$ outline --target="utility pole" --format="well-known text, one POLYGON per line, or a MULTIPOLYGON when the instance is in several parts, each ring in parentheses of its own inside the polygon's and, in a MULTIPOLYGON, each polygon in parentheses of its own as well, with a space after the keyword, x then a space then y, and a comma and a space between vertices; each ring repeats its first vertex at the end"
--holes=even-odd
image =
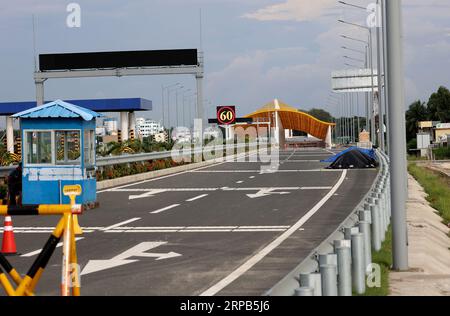
POLYGON ((390 155, 391 187, 391 201, 393 233, 393 266, 394 270, 405 271, 409 269, 408 256, 408 244, 406 214, 406 195, 407 179, 405 174, 406 168, 406 149, 405 114, 404 80, 403 63, 403 50, 402 46, 403 42, 402 25, 401 0, 391 0, 386 2, 387 42, 388 89, 389 93, 388 97, 389 103, 390 137, 389 141, 390 155))

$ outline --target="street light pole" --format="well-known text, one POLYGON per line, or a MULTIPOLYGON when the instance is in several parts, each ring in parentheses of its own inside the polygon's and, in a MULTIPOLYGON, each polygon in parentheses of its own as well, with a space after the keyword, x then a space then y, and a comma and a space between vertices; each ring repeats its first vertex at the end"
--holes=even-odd
MULTIPOLYGON (((388 106, 389 108, 388 97, 389 91, 388 87, 387 66, 387 56, 386 33, 387 29, 386 16, 386 0, 381 1, 382 20, 383 30, 382 37, 383 55, 384 81, 384 96, 386 112, 386 139, 390 139, 390 130, 389 115, 389 111, 388 106)), ((389 153, 389 144, 388 141, 385 145, 386 153, 389 153)))
POLYGON ((391 186, 391 201, 393 233, 393 266, 394 270, 404 271, 408 270, 409 265, 408 260, 408 245, 406 215, 406 195, 407 179, 405 175, 406 169, 406 144, 405 121, 405 106, 403 60, 403 50, 402 45, 403 41, 402 26, 401 0, 392 1, 386 1, 387 45, 387 57, 389 93, 388 98, 390 127, 391 131, 389 140, 390 156, 391 186))
MULTIPOLYGON (((374 141, 376 140, 375 118, 374 107, 374 98, 375 94, 374 87, 374 78, 373 55, 373 51, 372 28, 368 27, 354 23, 348 22, 342 20, 338 20, 338 22, 350 25, 364 29, 369 32, 369 40, 368 38, 369 46, 369 64, 371 72, 371 98, 370 102, 371 120, 371 140, 374 141)), ((358 7, 359 6, 351 5, 342 1, 338 1, 341 3, 345 5, 349 5, 354 7, 358 7)))
MULTIPOLYGON (((385 149, 384 125, 384 113, 382 93, 383 89, 382 88, 382 69, 381 65, 382 59, 382 47, 381 42, 380 29, 382 28, 381 21, 378 21, 378 16, 380 15, 376 11, 377 21, 376 29, 377 45, 377 64, 378 92, 378 96, 379 118, 379 142, 380 148, 384 153, 385 149)), ((380 0, 377 0, 377 9, 380 4, 380 0)))

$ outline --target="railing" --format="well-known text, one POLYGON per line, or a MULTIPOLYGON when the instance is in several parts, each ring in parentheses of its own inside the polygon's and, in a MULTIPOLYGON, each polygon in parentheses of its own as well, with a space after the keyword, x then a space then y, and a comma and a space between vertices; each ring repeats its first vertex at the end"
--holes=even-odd
POLYGON ((391 215, 390 202, 390 182, 389 159, 383 152, 377 152, 380 163, 379 173, 370 190, 350 215, 334 233, 310 253, 311 254, 283 279, 265 294, 269 296, 351 296, 353 291, 363 295, 366 291, 366 277, 376 267, 372 265, 372 250, 379 251, 384 240, 390 224, 391 215))
MULTIPOLYGON (((131 163, 147 161, 159 159, 166 159, 172 157, 172 151, 164 151, 162 152, 143 153, 137 154, 127 154, 118 156, 102 157, 97 157, 96 161, 97 161, 96 165, 99 167, 111 166, 114 165, 131 163)), ((215 149, 220 151, 233 150, 240 149, 248 147, 253 148, 259 144, 253 143, 246 144, 242 143, 243 144, 234 144, 230 146, 227 145, 214 147, 215 149)), ((5 167, 0 167, 0 177, 5 177, 17 167, 15 166, 9 166, 5 167)), ((202 154, 205 148, 204 146, 200 148, 193 148, 190 153, 194 155, 198 154, 202 154)))

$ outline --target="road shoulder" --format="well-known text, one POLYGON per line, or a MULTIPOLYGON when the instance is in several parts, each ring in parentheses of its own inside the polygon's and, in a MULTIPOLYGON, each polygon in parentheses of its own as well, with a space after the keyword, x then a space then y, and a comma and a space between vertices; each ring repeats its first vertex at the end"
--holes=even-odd
POLYGON ((438 215, 436 210, 432 208, 427 200, 427 195, 424 190, 416 180, 411 176, 409 176, 409 189, 407 205, 407 216, 409 240, 409 249, 410 271, 406 272, 390 272, 390 288, 392 296, 450 296, 450 249, 449 229, 442 222, 442 218, 438 215))

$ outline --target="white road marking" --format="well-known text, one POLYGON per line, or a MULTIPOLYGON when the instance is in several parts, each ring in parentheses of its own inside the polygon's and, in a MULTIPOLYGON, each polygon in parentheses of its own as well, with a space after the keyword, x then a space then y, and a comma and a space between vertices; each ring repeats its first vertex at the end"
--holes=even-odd
POLYGON ((99 229, 102 231, 107 231, 126 224, 142 219, 140 218, 133 218, 128 220, 127 220, 110 226, 105 228, 99 229))
POLYGON ((82 270, 81 275, 85 275, 96 272, 117 267, 120 266, 139 261, 140 260, 129 260, 127 259, 133 257, 156 258, 157 261, 182 256, 181 254, 173 252, 165 253, 147 253, 148 250, 167 244, 167 242, 143 242, 128 250, 108 260, 90 260, 82 270))
MULTIPOLYGON (((134 183, 116 187, 99 191, 97 191, 98 194, 101 193, 114 191, 115 189, 119 189, 137 185, 160 180, 180 175, 192 172, 192 170, 189 170, 181 172, 172 174, 165 176, 149 179, 134 183)), ((221 162, 219 163, 214 163, 208 166, 202 167, 194 170, 201 170, 215 166, 217 166, 227 163, 225 162, 221 162)))
MULTIPOLYGON (((275 170, 268 172, 263 172, 262 174, 287 173, 294 173, 325 172, 340 172, 343 170, 327 169, 321 169, 289 170, 282 170, 278 169, 280 170, 275 170)), ((194 173, 256 173, 261 174, 261 170, 255 170, 208 170, 191 172, 194 173)))
MULTIPOLYGON (((154 178, 137 182, 130 184, 125 185, 107 189, 99 191, 97 191, 98 194, 106 192, 110 192, 116 190, 114 189, 119 189, 137 185, 160 180, 192 172, 194 170, 186 170, 188 171, 184 171, 164 176, 154 178)), ((196 170, 202 170, 204 169, 222 165, 223 164, 231 162, 226 160, 221 162, 211 163, 211 165, 206 166, 195 169, 196 170)), ((249 154, 247 153, 242 153, 244 154, 239 154, 234 158, 238 158, 243 156, 255 155, 256 153, 249 154)), ((226 157, 223 158, 226 159, 226 157)))
POLYGON ((150 212, 152 214, 158 214, 163 212, 174 208, 180 206, 180 204, 175 204, 168 206, 164 208, 162 208, 158 210, 150 212))
POLYGON ((200 195, 187 200, 185 201, 188 202, 192 202, 203 198, 209 195, 207 194, 202 194, 204 195, 200 195))
POLYGON ((162 193, 166 192, 165 191, 164 189, 153 189, 155 190, 151 190, 143 194, 139 195, 131 195, 129 196, 129 200, 139 199, 144 198, 152 197, 157 194, 162 193))
POLYGON ((250 176, 249 179, 254 179, 256 177, 254 176, 250 176))
POLYGON ((236 184, 240 184, 244 183, 244 181, 237 181, 236 184))
MULTIPOLYGON (((108 230, 104 227, 95 227, 95 229, 89 230, 83 228, 83 232, 91 232, 98 231, 106 233, 180 233, 188 231, 205 232, 213 232, 217 231, 224 232, 241 232, 248 231, 261 232, 280 231, 284 231, 290 228, 290 226, 198 226, 192 226, 188 227, 184 226, 162 227, 142 227, 120 226, 114 228, 108 227, 108 230)), ((19 228, 15 233, 33 233, 38 234, 43 233, 47 234, 53 232, 53 230, 44 230, 39 227, 28 227, 26 231, 19 228)), ((80 237, 80 240, 85 237, 80 237)))
MULTIPOLYGON (((34 251, 21 255, 21 257, 31 257, 37 255, 41 253, 42 249, 39 249, 34 251)), ((78 237, 74 239, 77 241, 79 241, 85 238, 83 237, 78 237)), ((62 247, 63 243, 61 242, 57 244, 56 248, 62 247)))
POLYGON ((291 227, 289 226, 202 226, 198 227, 192 226, 190 227, 122 227, 112 230, 106 232, 109 233, 206 233, 225 232, 229 233, 250 232, 279 232, 285 231, 291 227))
POLYGON ((340 187, 345 180, 347 174, 347 170, 343 170, 340 178, 330 192, 317 203, 314 207, 289 229, 256 254, 226 277, 199 295, 202 296, 213 296, 219 292, 249 270, 271 252, 278 247, 293 234, 301 228, 312 216, 318 212, 321 208, 334 194, 340 187))
POLYGON ((278 192, 273 192, 277 189, 261 189, 263 190, 259 190, 257 193, 253 194, 247 194, 248 197, 252 199, 259 198, 276 194, 279 195, 286 195, 291 193, 289 192, 282 192, 284 191, 278 192))

